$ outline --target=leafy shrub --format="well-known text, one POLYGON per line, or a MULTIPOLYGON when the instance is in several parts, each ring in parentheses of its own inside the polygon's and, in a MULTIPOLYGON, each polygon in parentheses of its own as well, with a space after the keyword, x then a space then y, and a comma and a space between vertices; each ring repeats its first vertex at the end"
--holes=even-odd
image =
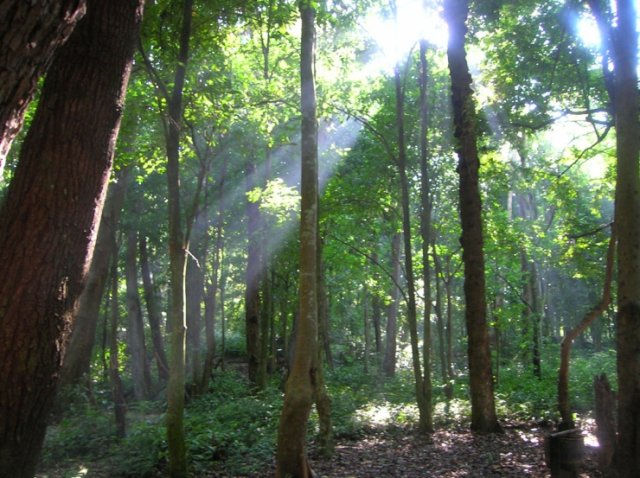
POLYGON ((166 461, 167 449, 163 416, 155 416, 130 425, 130 429, 126 438, 115 443, 111 449, 109 458, 110 468, 115 476, 132 477, 149 477, 154 475, 162 464, 166 461))
POLYGON ((212 392, 194 401, 188 408, 185 415, 185 426, 188 454, 195 472, 211 470, 212 465, 217 469, 232 475, 244 475, 256 472, 269 465, 274 455, 278 423, 282 401, 280 392, 273 381, 265 391, 254 395, 250 394, 250 388, 244 377, 234 372, 226 372, 217 375, 212 384, 212 392))
MULTIPOLYGON (((501 414, 523 419, 557 419, 557 384, 560 352, 558 346, 550 346, 544 350, 541 379, 534 377, 530 369, 526 369, 522 364, 514 363, 501 368, 499 386, 496 391, 501 414)), ((593 376, 606 372, 614 387, 615 375, 615 351, 611 350, 597 353, 573 348, 570 366, 570 380, 569 385, 570 401, 572 409, 579 413, 587 413, 594 409, 593 376)))
POLYGON ((46 464, 53 464, 71 456, 82 456, 89 459, 96 459, 102 457, 107 452, 115 434, 115 426, 110 415, 86 407, 82 409, 75 409, 55 426, 48 427, 45 445, 42 456, 42 462, 46 464))

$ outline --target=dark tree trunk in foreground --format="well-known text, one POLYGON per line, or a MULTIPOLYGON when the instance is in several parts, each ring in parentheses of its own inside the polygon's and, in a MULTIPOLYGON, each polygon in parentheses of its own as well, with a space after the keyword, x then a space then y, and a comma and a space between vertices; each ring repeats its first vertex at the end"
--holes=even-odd
POLYGON ((58 375, 76 307, 89 267, 112 160, 141 12, 142 1, 121 0, 106 2, 96 0, 88 2, 88 13, 69 40, 59 51, 47 77, 38 110, 22 148, 19 163, 0 214, 0 388, 0 476, 32 478, 44 436, 47 415, 52 404, 58 375))
POLYGON ((111 242, 116 229, 125 195, 128 172, 124 170, 123 174, 118 174, 118 179, 109 186, 101 218, 94 252, 85 287, 81 293, 73 330, 65 356, 59 383, 59 389, 80 383, 85 375, 89 374, 90 366, 101 302, 104 293, 109 272, 109 265, 113 248, 111 242))
POLYGON ((616 337, 617 343, 617 366, 619 390, 618 397, 618 438, 617 463, 620 474, 623 478, 640 476, 640 183, 639 172, 640 126, 638 121, 637 58, 638 53, 635 2, 631 0, 617 0, 618 25, 614 32, 615 116, 616 131, 617 171, 615 202, 615 226, 618 239, 618 304, 616 337))
POLYGON ((449 41, 447 53, 451 80, 456 147, 459 160, 458 169, 460 180, 460 210, 462 233, 460 240, 463 251, 464 274, 465 314, 468 337, 468 355, 472 412, 471 429, 482 432, 495 432, 500 430, 495 410, 491 361, 486 313, 485 282, 481 204, 479 185, 479 159, 477 147, 475 108, 471 86, 471 79, 466 58, 465 37, 467 32, 468 0, 444 0, 444 14, 449 26, 449 41))
POLYGON ((317 259, 318 237, 317 231, 318 219, 318 169, 315 79, 313 70, 315 51, 315 11, 309 0, 301 0, 299 5, 302 23, 300 72, 301 76, 301 111, 302 115, 301 134, 301 192, 299 309, 300 313, 295 340, 295 352, 289 377, 287 381, 283 407, 279 425, 276 460, 276 478, 310 478, 313 474, 307 457, 306 446, 307 424, 312 405, 316 378, 317 344, 317 288, 318 268, 317 259))
POLYGON ((39 78, 43 75, 50 65, 55 52, 66 40, 85 13, 86 0, 40 0, 34 3, 22 0, 6 0, 0 3, 0 80, 0 182, 5 158, 15 137, 21 129, 26 110, 36 89, 39 78))

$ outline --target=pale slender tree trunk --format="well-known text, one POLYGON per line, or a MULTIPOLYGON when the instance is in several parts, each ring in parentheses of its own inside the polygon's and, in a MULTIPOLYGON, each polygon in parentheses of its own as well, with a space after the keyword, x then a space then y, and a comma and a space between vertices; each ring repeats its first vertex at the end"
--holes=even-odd
POLYGON ((391 293, 391 301, 387 309, 387 322, 385 348, 385 354, 383 364, 383 368, 384 374, 388 377, 394 377, 396 368, 397 331, 397 322, 400 292, 398 286, 400 280, 401 264, 400 260, 402 237, 401 233, 395 233, 392 239, 391 250, 392 272, 393 283, 391 293))
POLYGON ((471 429, 481 432, 496 432, 500 430, 495 409, 490 349, 486 316, 485 277, 481 206, 479 183, 479 159, 476 140, 476 112, 471 85, 471 79, 466 58, 465 39, 467 32, 468 0, 444 0, 444 14, 449 27, 449 40, 447 52, 451 81, 456 147, 459 160, 458 169, 460 180, 459 196, 462 233, 460 240, 463 251, 464 274, 465 316, 468 338, 468 356, 472 412, 471 429))
MULTIPOLYGON (((324 356, 329 370, 334 370, 334 365, 333 356, 331 346, 330 331, 329 308, 328 295, 325 282, 325 274, 322 260, 320 257, 319 264, 318 295, 318 313, 319 339, 322 345, 324 352, 324 356)), ((320 247, 322 250, 322 242, 320 242, 320 247)))
POLYGON ((301 131, 301 196, 299 294, 300 305, 294 359, 286 386, 283 408, 279 425, 276 460, 276 478, 309 478, 313 476, 306 452, 306 436, 308 419, 314 399, 314 386, 317 379, 315 366, 317 361, 317 325, 318 231, 318 167, 316 101, 314 71, 315 45, 315 11, 309 0, 301 0, 299 4, 301 19, 301 57, 300 64, 301 86, 301 112, 302 116, 301 131))
POLYGON ((419 429, 423 432, 428 432, 432 430, 431 406, 426 400, 419 349, 417 325, 417 312, 415 282, 413 267, 411 232, 411 219, 409 185, 407 174, 407 163, 404 127, 404 95, 399 63, 394 70, 394 77, 396 97, 396 123, 398 138, 398 167, 400 178, 401 193, 402 223, 404 250, 405 277, 407 285, 407 322, 409 327, 413 369, 415 384, 416 400, 419 412, 419 429))
POLYGON ((187 352, 186 361, 189 390, 196 391, 202 378, 202 357, 201 333, 203 324, 202 307, 205 297, 205 280, 206 252, 205 235, 207 231, 208 221, 206 217, 208 211, 205 206, 196 215, 189 240, 190 252, 187 261, 185 282, 187 337, 187 352))
POLYGON ((223 247, 224 243, 223 236, 223 232, 225 208, 225 185, 227 165, 226 155, 223 161, 217 193, 218 201, 218 207, 216 223, 213 267, 211 280, 207 287, 205 303, 205 331, 207 346, 207 351, 200 388, 201 394, 207 391, 210 378, 213 371, 216 352, 215 329, 215 319, 218 306, 218 301, 215 299, 218 292, 220 282, 223 247))
POLYGON ((168 230, 170 269, 170 285, 171 307, 168 315, 171 326, 169 374, 167 397, 168 406, 166 415, 169 470, 170 478, 183 478, 187 476, 187 465, 184 424, 185 380, 185 346, 186 324, 185 297, 186 253, 187 246, 182 227, 182 214, 180 200, 179 164, 180 160, 180 126, 182 122, 182 101, 189 51, 193 5, 193 0, 185 0, 183 7, 182 29, 180 35, 180 43, 173 90, 168 103, 167 142, 167 166, 169 226, 168 230))
POLYGON ((431 224, 432 210, 431 188, 428 161, 428 122, 429 124, 427 97, 428 77, 428 67, 426 55, 427 47, 427 40, 420 40, 420 160, 421 182, 421 205, 420 228, 422 243, 422 255, 424 294, 423 334, 423 392, 425 403, 427 409, 425 430, 433 431, 432 414, 432 390, 431 367, 432 342, 431 323, 432 296, 431 287, 431 267, 429 257, 429 246, 431 242, 432 228, 431 224))
POLYGON ((147 240, 144 235, 140 235, 139 240, 139 256, 145 301, 154 351, 154 355, 160 380, 164 383, 168 380, 169 374, 169 369, 168 362, 165 350, 163 334, 161 328, 161 316, 159 306, 159 300, 153 283, 153 279, 149 262, 147 246, 147 240))
MULTIPOLYGON (((376 365, 380 367, 382 355, 382 335, 381 330, 382 314, 380 297, 375 293, 372 297, 372 318, 374 330, 375 344, 375 349, 376 365)), ((379 262, 378 261, 376 256, 374 256, 375 263, 379 262)))
POLYGON ((221 370, 224 371, 226 366, 226 308, 225 304, 226 290, 226 279, 227 277, 224 271, 223 261, 221 259, 221 263, 220 288, 220 317, 221 339, 221 363, 221 370))
POLYGON ((131 227, 127 234, 126 260, 125 265, 126 287, 127 319, 127 333, 129 356, 132 374, 134 393, 136 400, 141 401, 150 398, 152 386, 149 363, 147 357, 144 329, 138 286, 137 266, 136 255, 138 243, 137 231, 131 227))
POLYGON ((435 247, 431 247, 434 251, 435 286, 435 309, 437 329, 437 334, 440 369, 440 373, 445 393, 445 397, 448 401, 450 399, 448 391, 449 380, 447 372, 447 359, 445 345, 445 337, 444 320, 442 302, 442 287, 440 278, 441 274, 441 270, 438 257, 435 253, 435 247))
POLYGON ((111 287, 110 310, 108 327, 106 339, 109 351, 109 373, 111 388, 112 399, 114 404, 114 415, 116 427, 116 435, 120 438, 126 437, 126 418, 127 406, 122 382, 119 371, 120 367, 118 341, 118 325, 120 321, 118 283, 118 247, 116 243, 116 237, 115 230, 112 230, 109 239, 112 251, 112 262, 110 274, 111 278, 111 287))
POLYGON ((368 295, 366 287, 364 288, 362 301, 363 315, 364 343, 364 373, 368 375, 369 371, 370 341, 370 334, 369 330, 370 326, 370 322, 368 302, 368 295))
MULTIPOLYGON (((317 240, 317 303, 318 341, 316 361, 313 366, 315 370, 314 395, 319 421, 318 443, 320 454, 326 458, 331 457, 334 450, 333 431, 331 413, 331 401, 324 378, 323 351, 329 354, 327 360, 331 359, 331 349, 329 345, 329 320, 328 307, 324 279, 325 275, 322 256, 323 244, 318 223, 316 231, 318 235, 317 240), (319 345, 324 343, 324 347, 319 345)), ((316 218, 319 220, 319 213, 316 218)), ((318 205, 320 200, 318 197, 318 205)))
MULTIPOLYGON (((248 360, 248 370, 249 380, 255 385, 262 388, 259 383, 260 349, 260 293, 259 284, 261 267, 260 262, 260 215, 258 202, 252 202, 247 199, 246 207, 247 221, 247 255, 245 301, 245 332, 248 360)), ((247 193, 253 190, 256 186, 256 170, 255 165, 251 159, 246 168, 246 189, 247 193)))

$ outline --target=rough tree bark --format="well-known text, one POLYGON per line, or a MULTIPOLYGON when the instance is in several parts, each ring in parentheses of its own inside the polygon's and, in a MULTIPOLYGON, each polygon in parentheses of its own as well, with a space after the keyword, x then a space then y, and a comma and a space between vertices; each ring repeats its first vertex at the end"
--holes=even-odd
POLYGON ((299 4, 301 19, 301 56, 300 65, 301 87, 301 191, 299 312, 299 316, 293 362, 286 387, 283 407, 279 425, 276 460, 276 478, 310 478, 313 474, 307 457, 306 446, 307 424, 313 400, 316 371, 314 367, 317 357, 317 288, 318 268, 317 259, 318 237, 317 231, 318 219, 318 169, 316 103, 314 70, 315 46, 315 11, 310 0, 301 0, 299 4))
POLYGON ((471 79, 466 58, 465 41, 467 30, 468 0, 444 0, 444 15, 449 27, 449 39, 447 52, 451 81, 456 148, 459 159, 458 170, 460 180, 459 195, 462 232, 460 240, 463 249, 465 310, 468 338, 468 355, 472 412, 471 429, 482 432, 495 432, 500 430, 495 410, 491 361, 486 314, 485 279, 481 206, 479 183, 479 159, 476 140, 476 130, 475 107, 471 85, 471 79))
POLYGON ((142 1, 118 0, 107 2, 90 0, 85 17, 66 44, 59 50, 45 81, 39 106, 22 148, 18 165, 0 214, 0 327, 0 476, 32 478, 44 435, 47 415, 53 401, 59 371, 77 304, 89 267, 121 117, 134 46, 142 11, 142 1))
POLYGON ((640 178, 639 173, 640 127, 638 116, 638 34, 636 30, 636 19, 635 2, 631 0, 617 0, 617 26, 614 32, 615 119, 616 129, 617 170, 615 198, 615 215, 614 220, 618 241, 617 259, 618 269, 617 327, 616 332, 618 385, 618 439, 617 460, 618 470, 622 478, 640 476, 640 235, 640 178))
POLYGON ((42 0, 35 2, 26 2, 22 0, 9 0, 0 4, 0 88, 0 182, 6 156, 13 140, 22 127, 26 110, 37 87, 38 80, 46 71, 50 65, 55 52, 66 40, 86 11, 86 0, 42 0))
POLYGON ((111 238, 117 226, 127 187, 128 177, 128 169, 124 169, 118 173, 115 181, 109 185, 108 191, 101 218, 93 256, 86 284, 80 296, 77 314, 65 356, 58 387, 59 389, 81 383, 84 376, 88 375, 90 369, 91 357, 94 344, 101 300, 104 293, 109 272, 109 265, 113 248, 111 244, 111 238))

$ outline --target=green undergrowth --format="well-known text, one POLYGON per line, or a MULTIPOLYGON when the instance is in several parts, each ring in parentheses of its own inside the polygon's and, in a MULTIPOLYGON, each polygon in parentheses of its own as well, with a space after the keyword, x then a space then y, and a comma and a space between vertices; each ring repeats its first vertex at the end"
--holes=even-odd
MULTIPOLYGON (((549 346, 544 349, 541 374, 540 378, 535 377, 529 364, 514 363, 501 367, 496 392, 498 411, 500 415, 521 420, 540 420, 555 421, 559 418, 557 410, 557 383, 560 353, 559 346, 549 346)), ((570 364, 569 383, 570 403, 573 411, 582 415, 590 413, 594 408, 593 377, 605 372, 613 387, 616 388, 615 350, 596 352, 577 349, 573 351, 570 364)))
MULTIPOLYGON (((207 395, 189 401, 185 413, 185 432, 191 475, 196 476, 259 476, 266 469, 272 469, 282 398, 278 377, 274 377, 265 391, 253 394, 245 377, 236 371, 218 372, 207 395)), ((112 411, 108 406, 84 403, 69 410, 58 424, 49 428, 41 466, 45 469, 65 463, 90 463, 108 472, 102 476, 125 476, 148 477, 162 476, 166 469, 167 453, 163 412, 166 404, 161 401, 135 404, 129 406, 127 437, 116 440, 112 411)), ((357 439, 380 430, 388 431, 415 426, 419 419, 414 399, 415 390, 410 370, 400 369, 393 378, 384 378, 372 367, 366 374, 360 364, 350 364, 325 373, 332 404, 332 418, 335 438, 339 440, 357 439)), ((497 407, 501 420, 535 421, 556 419, 556 397, 557 361, 553 357, 557 350, 549 350, 543 365, 542 379, 536 379, 528 368, 516 363, 501 367, 496 392, 497 407)), ((613 352, 587 353, 577 351, 572 358, 570 391, 573 409, 582 416, 593 409, 592 379, 595 374, 607 373, 612 383, 615 376, 615 356, 613 352)), ((434 423, 437 428, 467 426, 470 412, 466 380, 462 371, 454 384, 454 399, 446 403, 442 385, 434 376, 434 423)), ((308 437, 313 443, 318 429, 318 418, 314 410, 311 416, 308 437)), ((53 476, 76 476, 59 474, 53 476)))

